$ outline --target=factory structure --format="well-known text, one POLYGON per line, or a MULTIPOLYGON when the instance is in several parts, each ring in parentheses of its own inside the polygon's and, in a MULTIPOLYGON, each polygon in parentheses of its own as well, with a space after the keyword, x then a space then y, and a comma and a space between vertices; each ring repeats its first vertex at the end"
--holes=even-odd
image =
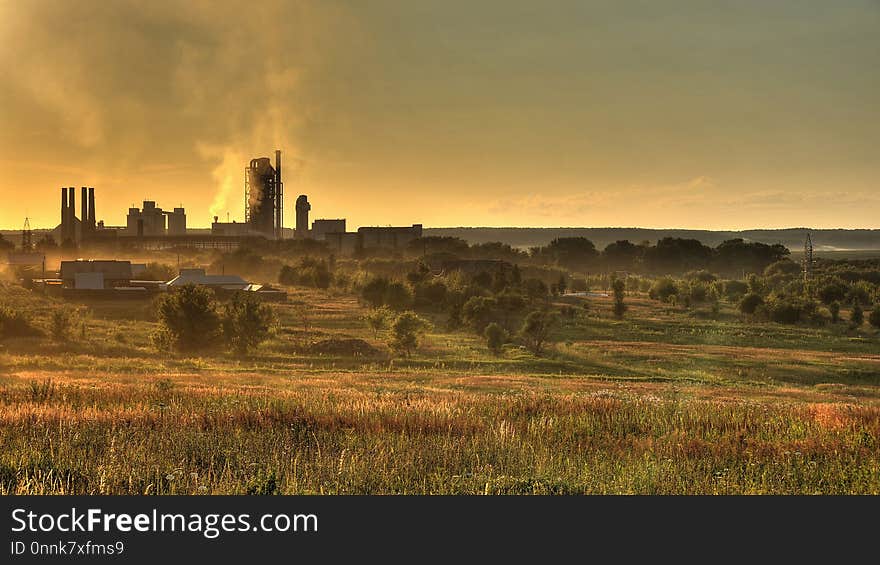
POLYGON ((144 200, 141 207, 132 206, 128 209, 125 226, 105 226, 104 222, 96 220, 95 187, 81 187, 81 215, 76 216, 76 187, 61 187, 60 224, 52 231, 55 241, 65 247, 89 246, 95 244, 117 244, 145 248, 162 248, 176 246, 234 248, 249 238, 262 238, 271 240, 296 239, 311 239, 325 242, 331 251, 339 255, 352 255, 360 250, 380 248, 401 248, 422 235, 422 224, 403 227, 361 227, 356 231, 348 232, 345 218, 316 219, 309 225, 309 217, 312 206, 305 194, 298 195, 294 204, 295 226, 292 230, 284 227, 284 183, 282 179, 282 153, 276 149, 273 162, 269 157, 253 158, 244 169, 244 222, 222 221, 214 215, 210 230, 187 228, 187 212, 182 205, 168 210, 160 208, 155 200, 144 200))

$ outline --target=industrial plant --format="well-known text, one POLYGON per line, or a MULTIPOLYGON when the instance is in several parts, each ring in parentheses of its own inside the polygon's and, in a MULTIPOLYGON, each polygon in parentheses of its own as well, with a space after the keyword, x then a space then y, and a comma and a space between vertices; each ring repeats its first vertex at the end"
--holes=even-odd
POLYGON ((298 195, 295 201, 295 228, 284 228, 284 183, 282 179, 282 152, 276 149, 274 162, 268 157, 253 158, 244 169, 244 222, 228 221, 222 223, 217 215, 213 217, 210 230, 187 228, 187 211, 182 205, 168 209, 161 208, 155 200, 144 200, 141 207, 133 206, 128 209, 125 226, 109 226, 96 219, 96 197, 94 187, 81 187, 81 214, 76 216, 76 187, 61 187, 60 224, 51 232, 56 244, 70 248, 118 244, 128 248, 159 249, 173 247, 234 248, 250 238, 262 238, 271 240, 296 239, 312 239, 326 242, 331 251, 339 255, 351 255, 363 249, 380 248, 399 248, 422 236, 422 224, 400 227, 361 227, 356 231, 348 232, 345 218, 316 219, 309 225, 309 217, 312 207, 306 194, 298 195))

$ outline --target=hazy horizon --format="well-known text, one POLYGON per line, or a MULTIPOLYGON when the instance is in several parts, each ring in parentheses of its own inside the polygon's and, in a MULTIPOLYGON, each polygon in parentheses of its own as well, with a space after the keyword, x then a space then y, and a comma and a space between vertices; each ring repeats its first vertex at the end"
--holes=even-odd
POLYGON ((561 1, 522 6, 499 1, 447 3, 272 1, 243 5, 233 2, 0 2, 0 28, 6 40, 0 51, 0 198, 0 225, 18 230, 27 215, 35 229, 56 226, 60 186, 95 186, 98 220, 124 226, 127 207, 147 199, 164 208, 184 205, 191 228, 209 227, 212 215, 243 221, 243 168, 251 158, 284 151, 285 226, 292 226, 295 195, 308 193, 314 219, 345 217, 349 226, 422 224, 426 227, 556 227, 637 226, 647 229, 880 229, 877 148, 880 144, 880 75, 873 70, 880 53, 880 4, 867 0, 828 3, 815 0, 766 3, 561 1))

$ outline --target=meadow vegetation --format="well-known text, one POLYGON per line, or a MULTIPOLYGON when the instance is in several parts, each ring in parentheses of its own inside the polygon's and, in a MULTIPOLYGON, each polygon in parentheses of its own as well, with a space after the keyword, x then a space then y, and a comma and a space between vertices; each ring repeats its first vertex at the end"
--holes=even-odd
MULTIPOLYGON (((711 249, 686 240, 641 244, 618 242, 601 251, 580 237, 524 252, 501 244, 469 245, 453 238, 426 238, 403 252, 336 258, 314 243, 289 243, 291 249, 247 249, 197 260, 279 286, 290 294, 287 303, 268 304, 239 296, 226 300, 205 289, 189 288, 149 301, 105 299, 68 303, 6 280, 0 287, 0 493, 167 494, 422 493, 447 494, 714 493, 880 493, 880 266, 871 261, 819 261, 808 279, 782 248, 733 241, 711 249), (477 271, 460 266, 464 260, 493 260, 477 271)), ((156 255, 150 268, 154 276, 168 276, 170 259, 156 255)))

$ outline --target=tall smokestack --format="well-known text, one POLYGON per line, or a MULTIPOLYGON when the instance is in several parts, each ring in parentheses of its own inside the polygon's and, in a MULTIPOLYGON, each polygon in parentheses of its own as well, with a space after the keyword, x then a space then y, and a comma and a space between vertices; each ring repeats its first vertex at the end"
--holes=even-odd
POLYGON ((69 187, 68 202, 68 238, 72 241, 76 241, 76 231, 75 226, 76 220, 75 197, 75 187, 69 187))
POLYGON ((276 210, 275 209, 276 219, 275 223, 276 227, 276 239, 282 239, 283 235, 283 187, 281 173, 281 150, 276 150, 275 155, 276 161, 275 172, 276 210))
POLYGON ((88 199, 89 203, 88 207, 89 229, 92 231, 94 231, 96 227, 95 204, 94 187, 89 187, 88 192, 88 199))
POLYGON ((86 239, 87 235, 87 231, 89 223, 88 216, 88 187, 81 187, 81 239, 86 239))
POLYGON ((61 244, 66 239, 68 228, 68 217, 67 194, 67 187, 61 187, 61 219, 60 236, 61 244))

